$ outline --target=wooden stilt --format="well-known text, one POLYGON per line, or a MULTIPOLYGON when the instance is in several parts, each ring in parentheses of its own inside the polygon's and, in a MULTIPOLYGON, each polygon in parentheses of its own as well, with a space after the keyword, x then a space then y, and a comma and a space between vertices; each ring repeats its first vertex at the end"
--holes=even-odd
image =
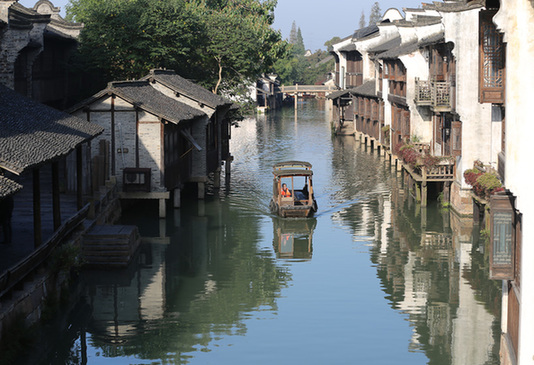
POLYGON ((176 208, 180 208, 181 206, 181 190, 180 188, 176 188, 174 189, 173 200, 173 207, 176 208))
POLYGON ((166 199, 162 198, 160 198, 159 201, 159 218, 165 218, 166 216, 166 199))

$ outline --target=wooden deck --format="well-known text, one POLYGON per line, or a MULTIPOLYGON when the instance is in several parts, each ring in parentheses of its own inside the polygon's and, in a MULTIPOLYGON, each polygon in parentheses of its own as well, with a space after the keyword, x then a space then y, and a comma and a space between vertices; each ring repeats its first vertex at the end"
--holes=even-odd
MULTIPOLYGON (((31 173, 21 176, 19 183, 23 184, 23 189, 18 193, 14 195, 14 208, 12 222, 13 236, 11 244, 0 244, 0 275, 14 265, 25 258, 34 251, 33 214, 33 199, 32 178, 31 173)), ((42 241, 46 242, 51 239, 54 233, 51 172, 45 166, 41 171, 41 212, 42 234, 42 241)), ((78 212, 76 198, 75 194, 64 193, 60 194, 61 216, 61 224, 66 223, 70 217, 74 216, 78 212)), ((3 240, 3 233, 0 238, 3 240)))

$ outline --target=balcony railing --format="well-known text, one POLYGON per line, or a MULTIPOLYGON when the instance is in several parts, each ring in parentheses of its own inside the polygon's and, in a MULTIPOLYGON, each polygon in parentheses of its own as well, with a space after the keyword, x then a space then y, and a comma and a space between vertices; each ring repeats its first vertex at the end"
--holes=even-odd
POLYGON ((422 165, 421 171, 423 176, 427 181, 437 180, 442 181, 450 181, 454 180, 454 171, 455 161, 450 161, 444 160, 446 161, 441 161, 438 165, 434 166, 428 168, 422 165))
POLYGON ((416 78, 415 87, 415 103, 420 106, 430 106, 434 111, 443 112, 452 111, 451 94, 451 83, 444 81, 426 81, 416 78))
POLYGON ((420 80, 416 77, 415 84, 415 101, 417 105, 424 106, 431 106, 433 102, 432 99, 432 86, 430 81, 426 81, 420 80))
POLYGON ((439 111, 450 111, 451 107, 451 86, 449 82, 433 82, 434 100, 434 109, 439 109, 439 111))

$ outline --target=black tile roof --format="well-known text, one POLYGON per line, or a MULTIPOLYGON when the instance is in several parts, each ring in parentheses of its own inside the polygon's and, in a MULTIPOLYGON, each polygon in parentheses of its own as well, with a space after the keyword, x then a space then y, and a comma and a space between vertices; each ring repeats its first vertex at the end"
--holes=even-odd
POLYGON ((0 85, 0 167, 17 174, 55 159, 67 155, 82 143, 90 140, 103 131, 102 127, 44 105, 21 95, 3 85, 0 85))
POLYGON ((350 44, 344 46, 339 48, 338 51, 341 52, 345 52, 356 51, 357 49, 355 44, 351 42, 350 44))
POLYGON ((25 7, 17 2, 14 2, 9 8, 8 16, 9 18, 9 25, 14 27, 23 28, 27 28, 31 29, 33 27, 33 23, 50 23, 50 14, 40 14, 33 10, 25 7))
POLYGON ((379 27, 375 24, 373 24, 366 27, 359 29, 355 31, 352 38, 355 40, 367 37, 368 36, 376 33, 379 32, 379 27))
POLYGON ((151 86, 148 80, 140 81, 118 81, 109 83, 107 88, 70 108, 68 112, 73 113, 93 103, 103 97, 110 94, 115 95, 142 109, 170 122, 178 124, 178 122, 192 120, 205 116, 205 113, 190 106, 165 95, 151 86))
POLYGON ((4 176, 0 176, 0 199, 14 194, 20 190, 22 189, 22 185, 21 185, 14 181, 4 176))
POLYGON ((371 53, 377 53, 384 52, 391 49, 398 47, 401 43, 401 39, 400 37, 396 37, 394 38, 389 40, 376 46, 369 49, 370 54, 371 53))
POLYGON ((376 84, 375 80, 370 80, 359 86, 355 88, 349 89, 350 94, 354 95, 358 95, 372 97, 377 97, 376 88, 376 84))
POLYGON ((400 56, 409 54, 414 52, 421 48, 434 44, 444 42, 444 36, 443 32, 441 32, 426 38, 419 41, 415 41, 407 43, 391 49, 387 51, 378 54, 373 58, 384 59, 394 59, 400 56))
POLYGON ((207 114, 188 105, 167 96, 157 90, 150 85, 148 80, 136 81, 111 82, 106 91, 110 91, 141 108, 150 112, 164 119, 177 124, 182 121, 192 120, 206 115, 207 114))
POLYGON ((338 90, 331 93, 327 95, 326 96, 327 99, 336 99, 343 96, 348 95, 349 91, 350 90, 345 89, 343 90, 338 90))
POLYGON ((232 102, 216 94, 215 94, 199 85, 192 82, 178 75, 173 70, 153 69, 150 74, 142 78, 141 80, 145 80, 156 81, 168 87, 178 93, 186 96, 200 103, 202 103, 214 109, 218 107, 231 105, 232 102))
POLYGON ((434 1, 431 3, 423 3, 423 9, 432 10, 436 10, 444 12, 458 12, 481 8, 485 6, 485 0, 476 0, 472 1, 466 0, 455 0, 457 1, 449 0, 451 1, 443 2, 434 1))

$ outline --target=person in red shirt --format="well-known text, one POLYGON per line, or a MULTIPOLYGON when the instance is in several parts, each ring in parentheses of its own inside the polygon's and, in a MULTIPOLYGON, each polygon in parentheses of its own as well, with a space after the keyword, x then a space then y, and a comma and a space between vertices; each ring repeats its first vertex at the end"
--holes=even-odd
POLYGON ((284 183, 282 184, 281 195, 284 197, 291 197, 291 191, 288 189, 286 184, 284 183))

